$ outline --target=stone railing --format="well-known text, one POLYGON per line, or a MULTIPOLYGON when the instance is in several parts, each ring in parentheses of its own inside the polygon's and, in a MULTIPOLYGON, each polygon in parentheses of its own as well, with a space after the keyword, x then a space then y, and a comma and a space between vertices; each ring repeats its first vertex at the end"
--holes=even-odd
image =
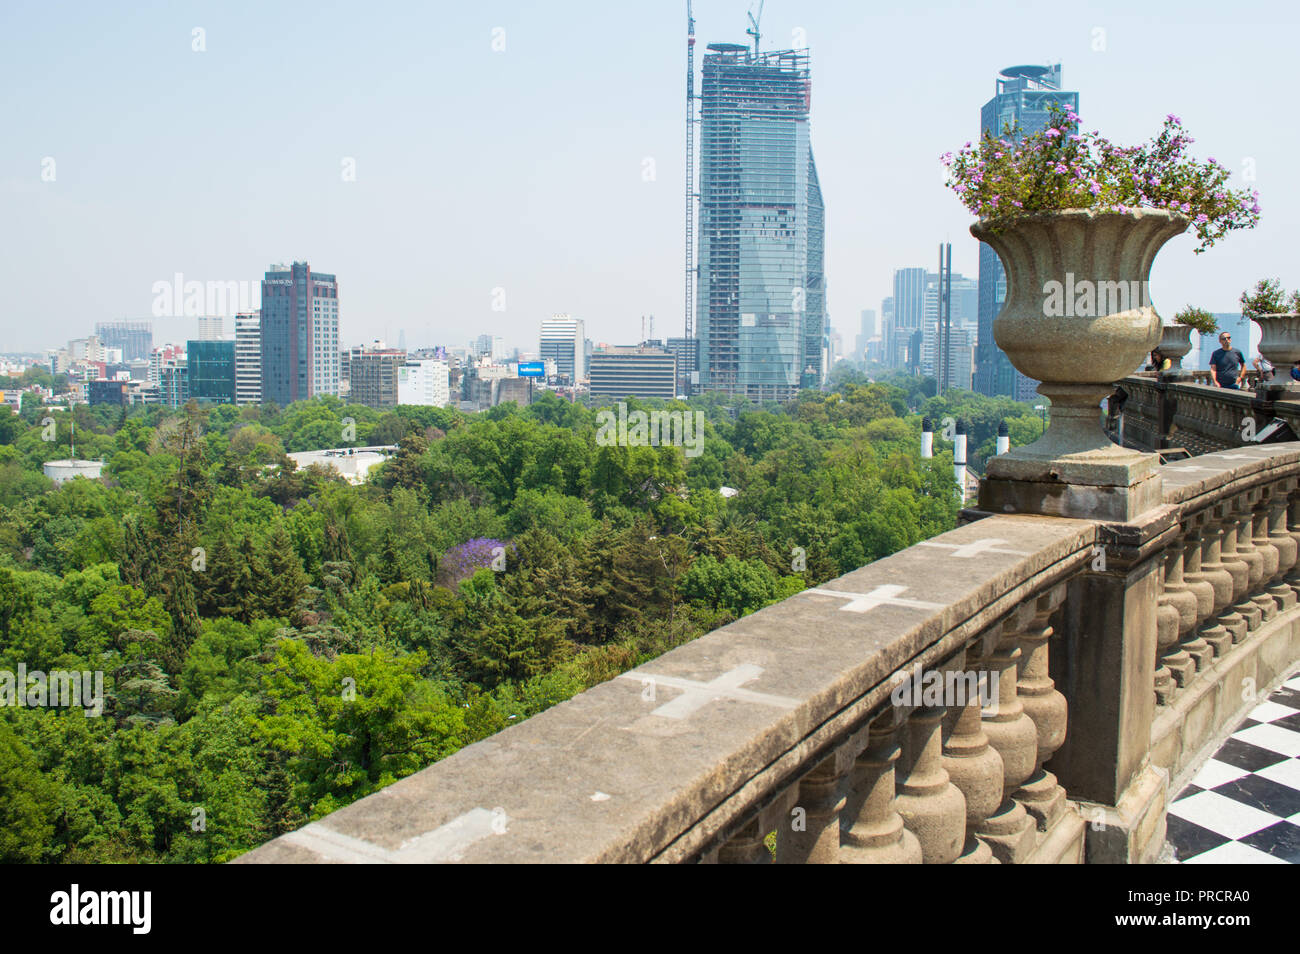
POLYGON ((1246 446, 1273 420, 1282 420, 1290 428, 1277 436, 1283 440, 1294 440, 1300 433, 1300 400, 1269 400, 1265 393, 1247 389, 1231 390, 1167 375, 1142 373, 1124 378, 1118 385, 1126 396, 1120 414, 1110 413, 1107 425, 1114 439, 1121 442, 1127 446, 1149 451, 1181 446, 1195 455, 1246 446))
POLYGON ((964 525, 714 631, 245 855, 240 862, 578 862, 1049 863, 1150 861, 1163 844, 1170 779, 1194 770, 1203 749, 1300 656, 1293 570, 1300 528, 1300 443, 1204 457, 1161 467, 1165 502, 1130 523, 965 511, 964 525))

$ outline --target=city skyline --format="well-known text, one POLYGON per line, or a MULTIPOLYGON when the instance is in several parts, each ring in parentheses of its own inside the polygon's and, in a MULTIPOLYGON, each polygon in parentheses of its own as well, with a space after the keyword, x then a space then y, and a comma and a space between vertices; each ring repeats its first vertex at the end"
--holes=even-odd
MULTIPOLYGON (((41 351, 105 321, 149 317, 152 284, 180 272, 201 281, 256 280, 267 260, 325 261, 349 282, 344 341, 396 340, 404 329, 412 346, 459 341, 463 325, 489 323, 510 342, 532 341, 538 320, 558 312, 584 315, 601 340, 633 342, 642 314, 653 313, 665 337, 681 328, 683 9, 664 4, 621 44, 606 41, 628 25, 627 14, 583 2, 542 13, 500 3, 471 11, 409 9, 401 32, 358 11, 336 10, 328 26, 300 25, 322 47, 282 48, 273 39, 293 16, 286 10, 182 8, 169 15, 82 7, 82 15, 58 23, 34 5, 9 5, 0 46, 7 91, 0 95, 11 147, 0 158, 0 205, 5 215, 0 275, 8 291, 3 350, 41 351), (437 81, 444 69, 463 77, 452 138, 394 120, 403 115, 445 115, 450 96, 437 81), (314 104, 307 132, 286 129, 280 115, 258 103, 290 95, 314 104), (276 161, 229 145, 255 140, 277 129, 276 161), (100 100, 143 104, 111 119, 98 113, 100 100), (612 206, 628 226, 611 233, 605 211, 612 206), (557 57, 584 61, 582 70, 554 69, 557 57), (493 311, 493 290, 504 290, 505 311, 493 311), (204 30, 204 51, 192 50, 195 28, 204 30), (42 181, 46 158, 53 160, 54 181, 42 181)), ((775 1, 764 11, 764 50, 803 39, 817 63, 817 121, 813 141, 825 203, 829 325, 847 332, 863 308, 879 308, 895 268, 929 260, 936 241, 953 241, 953 271, 978 273, 969 216, 941 185, 937 156, 976 137, 973 110, 990 97, 997 72, 1013 62, 1063 63, 1070 89, 1081 91, 1084 123, 1124 143, 1148 139, 1168 111, 1179 114, 1197 140, 1193 153, 1216 156, 1261 193, 1262 224, 1196 259, 1189 235, 1174 240, 1156 261, 1152 299, 1166 318, 1185 303, 1228 311, 1240 290, 1265 275, 1287 278, 1281 236, 1300 203, 1281 178, 1300 135, 1274 119, 1268 98, 1243 96, 1187 49, 1204 49, 1208 23, 1221 44, 1248 43, 1257 53, 1251 81, 1263 89, 1282 88, 1282 5, 1264 5, 1245 25, 1209 4, 1153 5, 1140 15, 1114 5, 1080 13, 1045 10, 1027 24, 1006 4, 974 11, 864 13, 844 3, 808 10, 775 1), (916 75, 913 43, 885 43, 881 37, 914 35, 925 27, 927 70, 903 97, 873 95, 916 75)), ((746 4, 704 0, 695 6, 699 43, 744 40, 746 4)), ((156 340, 182 341, 192 332, 185 319, 158 319, 156 340)))

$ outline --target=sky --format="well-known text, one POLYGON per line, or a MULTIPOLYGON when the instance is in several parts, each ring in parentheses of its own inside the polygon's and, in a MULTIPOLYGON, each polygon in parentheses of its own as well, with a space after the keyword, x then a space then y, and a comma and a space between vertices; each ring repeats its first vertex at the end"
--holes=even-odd
MULTIPOLYGON (((582 317, 594 342, 640 341, 642 316, 654 315, 656 337, 683 333, 685 0, 420 3, 353 2, 73 3, 1 0, 0 11, 0 352, 39 351, 92 332, 95 321, 150 317, 158 281, 258 282, 269 264, 301 260, 338 277, 343 344, 405 336, 408 347, 464 344, 479 333, 500 334, 510 346, 534 351, 541 319, 557 312, 582 317)), ((829 319, 850 347, 864 308, 879 309, 895 267, 936 264, 938 243, 952 241, 954 271, 978 276, 970 215, 943 185, 937 156, 974 138, 999 70, 1015 64, 1061 62, 1065 88, 1079 91, 1082 123, 1125 145, 1155 136, 1167 112, 1181 116, 1197 157, 1214 156, 1234 171, 1232 186, 1259 189, 1263 220, 1197 257, 1190 232, 1166 244, 1152 271, 1151 298, 1166 319, 1185 304, 1234 312, 1240 292, 1263 276, 1300 286, 1294 241, 1300 203, 1293 176, 1300 131, 1294 119, 1296 6, 1284 2, 1238 5, 1192 0, 1058 5, 1035 2, 866 3, 861 0, 767 0, 760 23, 764 50, 806 45, 812 53, 812 140, 826 207, 826 275, 829 319)), ((746 42, 747 0, 696 0, 697 54, 710 42, 746 42)), ((154 343, 183 340, 195 332, 192 318, 154 318, 154 343)))

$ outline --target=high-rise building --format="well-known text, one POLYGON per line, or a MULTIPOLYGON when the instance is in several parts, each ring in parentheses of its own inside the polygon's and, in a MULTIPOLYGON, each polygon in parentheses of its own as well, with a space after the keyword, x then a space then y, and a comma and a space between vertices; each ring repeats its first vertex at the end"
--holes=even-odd
POLYGON ((434 359, 409 359, 398 370, 398 404, 405 405, 444 407, 450 402, 449 379, 449 368, 446 360, 434 359))
POLYGON ((203 315, 197 317, 198 333, 198 340, 205 341, 215 341, 222 340, 224 336, 224 318, 219 315, 203 315))
POLYGON ((890 296, 881 301, 881 363, 888 367, 898 367, 898 363, 895 359, 894 326, 894 298, 890 296))
MULTIPOLYGON (((955 355, 964 345, 953 344, 956 330, 969 328, 973 331, 977 324, 978 312, 978 281, 953 272, 949 289, 952 330, 950 349, 955 355)), ((938 340, 942 331, 939 320, 939 283, 937 273, 927 276, 921 360, 921 373, 937 377, 939 361, 939 349, 938 340)), ((969 389, 969 383, 962 384, 958 375, 953 386, 969 389)), ((954 360, 959 363, 963 359, 958 355, 954 360)))
POLYGON ((188 396, 202 404, 233 404, 236 400, 236 342, 220 340, 189 340, 186 347, 188 396))
POLYGON ((889 299, 891 316, 890 327, 886 339, 889 350, 887 362, 891 367, 920 369, 920 355, 912 346, 913 336, 922 330, 925 308, 925 294, 928 283, 937 277, 922 267, 906 267, 895 269, 893 276, 893 297, 889 299))
POLYGON ((282 406, 319 395, 338 395, 340 378, 338 286, 334 275, 311 271, 307 262, 295 262, 291 266, 271 265, 262 282, 261 316, 262 400, 282 406))
POLYGON ((236 374, 236 403, 240 405, 255 405, 261 403, 261 345, 260 312, 238 313, 235 318, 236 374))
POLYGON ((183 407, 189 401, 189 381, 186 355, 167 359, 162 365, 160 371, 159 398, 162 403, 171 408, 183 407))
POLYGON ((643 345, 630 347, 606 347, 594 349, 591 357, 590 380, 590 392, 593 397, 624 398, 630 396, 644 398, 675 398, 677 376, 675 355, 667 350, 643 345))
MULTIPOLYGON (((1003 70, 996 80, 996 93, 981 109, 981 131, 1000 136, 1008 125, 1017 129, 1021 139, 1046 129, 1050 106, 1057 105, 1078 111, 1079 93, 1061 90, 1061 65, 1049 66, 1014 66, 1003 70)), ((981 242, 979 250, 979 290, 977 350, 975 376, 977 392, 988 395, 1008 395, 1020 400, 1034 400, 1036 383, 1018 372, 995 343, 992 327, 1006 295, 1006 278, 1000 259, 990 246, 981 242)))
POLYGON ((407 356, 405 351, 387 348, 384 342, 377 340, 370 345, 351 348, 347 361, 349 389, 349 400, 353 403, 375 408, 395 407, 399 402, 399 371, 406 364, 407 356))
POLYGON ((508 356, 503 337, 486 334, 482 334, 477 337, 474 345, 474 349, 479 357, 488 357, 497 362, 505 361, 508 356))
POLYGON ((584 321, 567 315, 556 315, 542 321, 539 350, 542 360, 553 359, 556 363, 557 383, 575 384, 586 378, 587 370, 584 321))
POLYGON ((870 340, 880 335, 879 323, 876 310, 872 309, 862 309, 861 314, 860 332, 856 335, 853 356, 854 361, 862 363, 865 359, 867 344, 870 340))
POLYGON ((152 350, 152 338, 151 321, 124 321, 97 322, 95 334, 106 348, 122 348, 123 361, 147 360, 152 350))
POLYGON ((667 349, 676 357, 678 378, 677 391, 678 395, 691 395, 698 387, 698 378, 699 338, 671 337, 667 339, 667 349))
POLYGON ((789 399, 802 388, 820 388, 826 372, 823 355, 826 346, 823 203, 810 141, 810 70, 807 50, 756 52, 743 44, 711 43, 703 60, 700 125, 698 268, 695 327, 699 345, 700 388, 747 396, 756 400, 789 399))

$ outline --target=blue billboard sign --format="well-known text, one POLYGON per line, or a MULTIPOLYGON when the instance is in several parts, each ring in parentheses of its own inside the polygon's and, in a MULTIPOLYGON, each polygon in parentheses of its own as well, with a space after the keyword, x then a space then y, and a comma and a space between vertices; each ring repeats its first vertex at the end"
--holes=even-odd
POLYGON ((520 362, 518 365, 518 376, 522 378, 539 378, 544 377, 545 371, 543 362, 520 362))

